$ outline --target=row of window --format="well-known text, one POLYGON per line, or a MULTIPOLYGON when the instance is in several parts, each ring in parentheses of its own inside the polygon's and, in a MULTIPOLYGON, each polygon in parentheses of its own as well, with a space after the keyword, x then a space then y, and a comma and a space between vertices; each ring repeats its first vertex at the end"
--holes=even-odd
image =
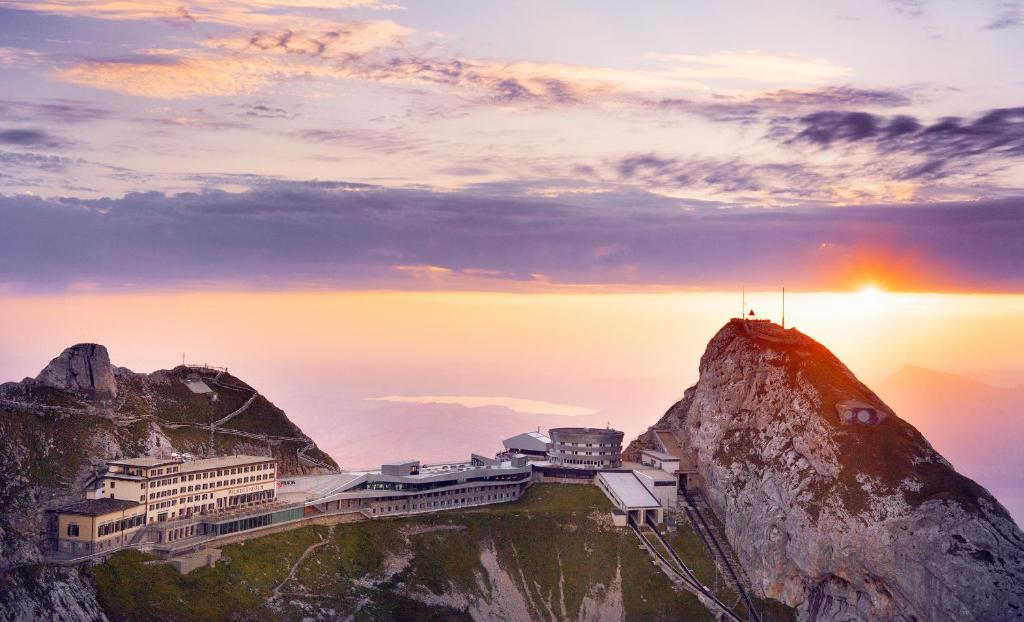
MULTIPOLYGON (((159 487, 176 484, 181 482, 194 481, 219 477, 264 471, 274 471, 274 463, 261 464, 227 469, 223 469, 183 474, 179 477, 167 478, 150 483, 150 487, 159 487)), ((153 475, 159 475, 162 474, 158 472, 153 475)), ((174 472, 178 472, 176 468, 174 472)))
POLYGON ((145 514, 141 514, 119 520, 99 524, 98 536, 102 537, 136 527, 143 525, 145 521, 145 514))
MULTIPOLYGON (((371 509, 371 514, 382 514, 402 511, 417 510, 425 510, 463 505, 469 503, 485 503, 511 500, 516 496, 514 492, 506 492, 486 495, 482 494, 475 496, 438 500, 428 502, 408 503, 375 507, 371 509)), ((429 495, 418 496, 413 499, 425 496, 433 496, 445 493, 433 493, 429 495)), ((465 494, 466 491, 451 491, 458 494, 465 494)))
POLYGON ((204 490, 208 490, 230 486, 259 482, 273 479, 273 474, 269 473, 255 475, 232 479, 193 485, 151 493, 149 496, 150 500, 171 496, 204 490))

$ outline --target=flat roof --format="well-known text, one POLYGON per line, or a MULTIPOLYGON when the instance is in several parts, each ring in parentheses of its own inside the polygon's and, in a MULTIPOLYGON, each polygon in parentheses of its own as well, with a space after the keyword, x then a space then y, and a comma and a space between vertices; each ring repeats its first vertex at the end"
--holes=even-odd
POLYGON ((621 473, 609 472, 602 472, 597 475, 604 480, 611 491, 627 508, 644 508, 661 507, 661 505, 632 472, 621 473))
POLYGON ((139 457, 107 461, 107 465, 118 465, 151 468, 167 465, 177 465, 181 467, 180 472, 187 472, 217 468, 227 468, 244 465, 277 460, 271 456, 234 455, 186 461, 180 458, 139 457))
POLYGON ((59 513, 80 515, 85 516, 99 516, 122 511, 138 507, 142 507, 142 505, 134 501, 104 498, 98 499, 87 499, 64 506, 54 510, 59 513))
POLYGON ((362 473, 343 472, 331 474, 289 477, 280 479, 280 485, 276 496, 290 499, 299 498, 306 500, 313 500, 343 491, 358 483, 360 479, 366 476, 362 473))
POLYGON ((180 458, 170 458, 143 456, 142 457, 128 458, 116 460, 108 460, 107 464, 132 466, 143 467, 154 467, 164 465, 179 464, 184 461, 180 458))
POLYGON ((181 472, 190 472, 209 469, 229 468, 233 467, 266 462, 276 462, 276 458, 269 456, 234 455, 187 461, 181 464, 181 472))
POLYGON ((680 458, 669 453, 659 451, 650 449, 643 449, 640 453, 649 455, 664 461, 680 461, 680 458))
POLYGON ((642 474, 656 481, 662 481, 675 482, 677 477, 663 470, 652 467, 645 467, 643 468, 635 469, 635 472, 642 474))

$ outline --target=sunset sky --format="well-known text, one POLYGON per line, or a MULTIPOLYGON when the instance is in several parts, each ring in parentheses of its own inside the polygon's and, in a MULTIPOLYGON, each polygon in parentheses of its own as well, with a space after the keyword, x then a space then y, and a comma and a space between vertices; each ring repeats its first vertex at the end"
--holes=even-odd
POLYGON ((1024 72, 1024 14, 1018 2, 895 0, 880 2, 524 2, 341 0, 0 0, 0 219, 6 232, 0 250, 0 286, 10 293, 153 289, 598 291, 731 290, 738 286, 846 291, 874 283, 888 290, 1019 292, 1024 286, 1024 72))
MULTIPOLYGON (((1024 4, 1016 1, 658 2, 419 0, 0 0, 0 381, 32 376, 64 348, 80 341, 106 344, 115 364, 147 372, 187 360, 227 366, 274 401, 344 465, 360 440, 339 431, 384 414, 441 421, 497 405, 522 414, 590 417, 634 435, 652 424, 697 376, 698 360, 712 334, 740 310, 740 289, 760 316, 781 320, 781 287, 787 287, 787 321, 825 344, 872 386, 909 364, 1009 387, 1024 383, 1024 4)), ((1024 461, 1014 458, 994 476, 967 457, 956 465, 1000 491, 1024 517, 1024 461)), ((489 436, 452 449, 451 459, 498 448, 489 436)), ((938 431, 948 423, 915 411, 914 423, 938 431)), ((372 459, 392 459, 387 447, 371 447, 372 459)))

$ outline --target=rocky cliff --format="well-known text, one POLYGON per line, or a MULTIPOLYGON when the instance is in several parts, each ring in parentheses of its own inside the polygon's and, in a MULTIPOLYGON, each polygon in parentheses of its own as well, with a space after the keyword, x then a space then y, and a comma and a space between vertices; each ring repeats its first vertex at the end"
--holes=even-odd
MULTIPOLYGON (((801 619, 811 621, 885 620, 1024 620, 1024 535, 997 500, 982 487, 958 473, 915 428, 898 417, 825 347, 794 329, 786 330, 771 323, 734 320, 723 327, 708 345, 700 363, 700 378, 653 428, 673 430, 694 464, 707 499, 724 523, 726 534, 750 577, 755 591, 798 608, 801 619)), ((650 431, 629 446, 632 453, 652 442, 650 431)))
POLYGON ((32 566, 41 560, 40 539, 43 509, 81 498, 86 480, 106 459, 143 455, 168 455, 173 452, 188 452, 198 456, 242 454, 273 455, 280 460, 282 474, 318 472, 338 468, 288 417, 255 389, 225 371, 182 367, 143 374, 112 366, 105 347, 94 344, 80 344, 67 349, 44 368, 37 377, 0 385, 0 620, 102 619, 90 581, 77 570, 32 566))

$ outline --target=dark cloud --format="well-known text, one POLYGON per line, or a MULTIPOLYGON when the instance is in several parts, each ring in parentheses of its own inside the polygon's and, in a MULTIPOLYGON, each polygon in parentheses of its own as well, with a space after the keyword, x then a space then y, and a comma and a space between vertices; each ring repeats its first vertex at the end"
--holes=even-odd
POLYGON ((9 121, 32 122, 42 120, 64 123, 84 123, 109 118, 114 113, 108 108, 88 102, 68 99, 55 99, 33 102, 18 100, 0 100, 0 117, 9 121))
POLYGON ((909 105, 911 101, 908 96, 898 91, 875 89, 861 89, 850 86, 835 86, 812 90, 797 90, 785 89, 769 92, 754 98, 746 98, 719 96, 709 100, 693 100, 677 98, 669 98, 650 102, 650 106, 660 110, 680 112, 696 115, 718 122, 751 123, 761 121, 768 117, 782 115, 792 115, 801 111, 825 108, 832 109, 855 107, 889 108, 909 105))
MULTIPOLYGON (((868 206, 822 209, 739 209, 631 195, 588 197, 583 204, 561 199, 495 197, 477 193, 390 189, 334 182, 286 183, 268 181, 243 194, 205 191, 168 196, 156 192, 93 200, 0 196, 0 222, 17 233, 0 246, 0 281, 30 289, 62 288, 78 281, 109 287, 170 287, 198 283, 244 283, 257 287, 414 287, 412 273, 398 266, 441 266, 451 271, 445 274, 485 279, 490 275, 545 275, 556 283, 610 283, 720 286, 724 284, 775 285, 783 278, 793 287, 835 287, 836 273, 845 272, 870 250, 876 270, 881 262, 898 273, 911 257, 916 266, 928 266, 917 285, 1020 291, 1024 286, 1024 201, 1018 199, 920 206, 868 206)), ((650 168, 665 169, 673 163, 654 157, 622 164, 624 173, 638 175, 650 168)))
POLYGON ((999 30, 1024 25, 1024 10, 1018 2, 1002 2, 999 13, 995 19, 984 27, 989 30, 999 30))
POLYGON ((283 119, 292 118, 294 115, 284 108, 262 104, 256 104, 243 107, 241 114, 247 117, 283 119))
POLYGON ((0 145, 6 145, 22 147, 37 147, 56 148, 66 146, 68 142, 53 135, 46 131, 37 129, 19 129, 0 129, 0 145))
POLYGON ((919 156, 923 161, 906 168, 902 176, 908 178, 941 176, 952 167, 962 168, 977 158, 1024 157, 1024 107, 991 110, 970 121, 957 117, 946 117, 927 125, 912 116, 885 117, 865 112, 821 111, 796 119, 778 119, 769 135, 790 144, 807 143, 827 149, 840 144, 867 144, 883 154, 907 154, 919 156))

